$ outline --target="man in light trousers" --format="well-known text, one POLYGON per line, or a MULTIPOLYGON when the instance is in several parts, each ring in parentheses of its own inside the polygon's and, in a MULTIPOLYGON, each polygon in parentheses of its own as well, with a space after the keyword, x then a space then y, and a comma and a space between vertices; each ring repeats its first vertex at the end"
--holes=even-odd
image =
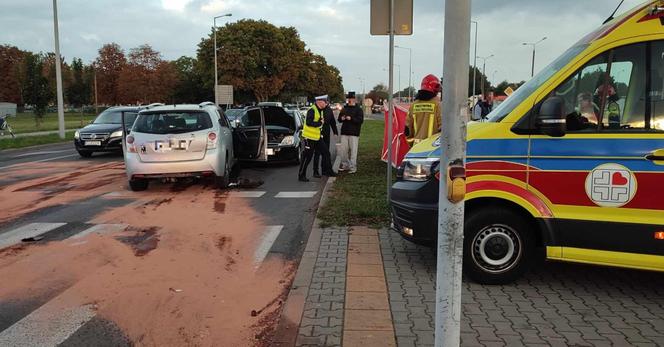
POLYGON ((341 159, 339 171, 347 171, 354 174, 357 170, 357 157, 361 127, 364 117, 362 109, 356 102, 355 92, 349 91, 347 95, 347 103, 340 112, 337 120, 342 123, 341 130, 341 134, 340 159, 341 159))

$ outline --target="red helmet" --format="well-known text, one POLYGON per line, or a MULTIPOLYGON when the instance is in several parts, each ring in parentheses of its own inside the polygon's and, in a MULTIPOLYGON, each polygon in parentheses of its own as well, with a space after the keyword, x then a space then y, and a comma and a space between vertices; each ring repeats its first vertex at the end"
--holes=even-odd
POLYGON ((436 94, 440 92, 441 91, 441 87, 440 80, 435 75, 431 74, 425 76, 422 81, 421 84, 421 90, 425 90, 436 94))

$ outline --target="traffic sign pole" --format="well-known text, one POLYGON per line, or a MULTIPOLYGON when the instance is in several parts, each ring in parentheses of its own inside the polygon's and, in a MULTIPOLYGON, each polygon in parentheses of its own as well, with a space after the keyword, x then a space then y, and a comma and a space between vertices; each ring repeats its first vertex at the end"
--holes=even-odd
POLYGON ((439 191, 436 301, 435 330, 435 347, 460 346, 460 336, 461 293, 464 209, 463 196, 465 189, 465 170, 467 103, 467 98, 470 39, 470 15, 471 1, 445 1, 444 48, 443 98, 442 103, 445 107, 442 118, 442 123, 439 191))

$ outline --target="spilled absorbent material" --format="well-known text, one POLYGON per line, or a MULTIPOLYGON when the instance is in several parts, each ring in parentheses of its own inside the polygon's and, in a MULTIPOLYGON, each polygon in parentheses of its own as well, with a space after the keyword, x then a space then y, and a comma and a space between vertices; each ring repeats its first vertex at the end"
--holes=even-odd
POLYGON ((134 235, 120 236, 115 237, 115 239, 128 245, 134 250, 135 256, 140 257, 145 255, 158 247, 159 238, 156 233, 159 229, 158 227, 154 227, 143 229, 138 229, 129 227, 125 230, 134 232, 134 235))

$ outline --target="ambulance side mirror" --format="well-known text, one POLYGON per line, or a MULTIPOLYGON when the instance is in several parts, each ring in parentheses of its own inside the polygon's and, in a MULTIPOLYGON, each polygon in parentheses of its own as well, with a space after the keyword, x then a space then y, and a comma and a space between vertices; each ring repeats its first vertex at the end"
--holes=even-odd
POLYGON ((543 134, 553 137, 561 137, 565 135, 566 129, 566 120, 565 105, 564 100, 560 97, 554 96, 545 100, 541 106, 537 118, 537 126, 543 134))

